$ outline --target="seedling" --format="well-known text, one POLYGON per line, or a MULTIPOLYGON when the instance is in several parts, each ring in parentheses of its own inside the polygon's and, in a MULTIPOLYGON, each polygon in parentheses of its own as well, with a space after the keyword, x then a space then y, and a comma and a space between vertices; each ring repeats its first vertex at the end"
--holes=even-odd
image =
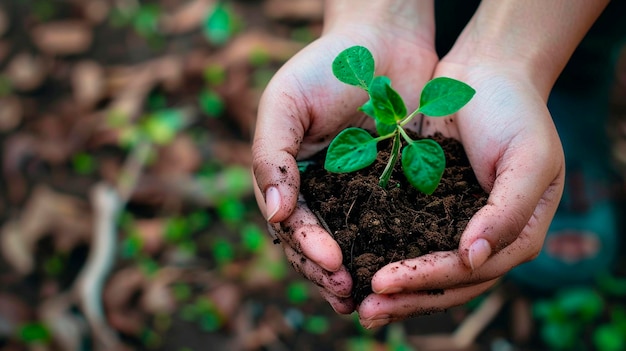
POLYGON ((468 85, 455 79, 444 77, 435 78, 426 83, 421 93, 419 107, 409 114, 402 98, 391 86, 391 81, 387 76, 374 76, 375 64, 373 56, 367 48, 360 46, 353 46, 341 52, 332 63, 333 74, 341 82, 361 88, 368 93, 370 99, 358 109, 374 119, 378 136, 373 136, 366 130, 354 127, 347 128, 338 134, 329 145, 324 168, 330 172, 341 173, 353 172, 369 166, 375 161, 378 152, 377 143, 393 137, 391 154, 385 169, 379 179, 379 186, 386 188, 395 165, 400 157, 403 171, 409 183, 420 191, 429 195, 433 193, 439 184, 445 168, 445 153, 437 142, 428 138, 414 140, 407 134, 405 127, 412 119, 420 114, 432 117, 442 117, 455 113, 471 100, 476 91, 468 85), (402 147, 402 138, 407 144, 402 147))

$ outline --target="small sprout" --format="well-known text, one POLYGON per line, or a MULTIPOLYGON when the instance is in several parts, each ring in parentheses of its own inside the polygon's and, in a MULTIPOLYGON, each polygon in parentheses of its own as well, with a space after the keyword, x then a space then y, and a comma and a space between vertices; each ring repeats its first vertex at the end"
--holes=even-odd
POLYGON ((266 237, 263 231, 257 225, 250 223, 244 225, 241 229, 242 243, 244 248, 250 252, 257 253, 264 249, 266 237))
POLYGON ((183 110, 175 109, 164 109, 152 113, 146 116, 146 118, 142 125, 143 129, 142 130, 148 138, 156 144, 163 145, 170 143, 179 131, 183 129, 188 123, 188 118, 183 110))
POLYGON ((189 300, 192 295, 192 289, 190 285, 185 283, 177 282, 179 283, 176 283, 171 286, 171 290, 175 299, 179 302, 189 300))
POLYGON ((32 323, 27 323, 19 327, 18 333, 19 339, 23 342, 27 344, 40 344, 45 345, 50 343, 52 337, 49 328, 45 324, 38 322, 30 322, 32 323))
POLYGON ((238 21, 230 7, 222 1, 218 1, 212 11, 207 16, 203 24, 203 31, 206 38, 210 43, 217 45, 223 45, 233 36, 238 29, 239 24, 238 21))
POLYGON ((321 335, 328 332, 330 325, 328 318, 324 316, 318 315, 307 317, 303 325, 303 329, 312 334, 321 335))
POLYGON ((205 83, 210 86, 217 86, 222 84, 226 81, 227 77, 226 69, 223 65, 219 64, 209 64, 204 68, 203 73, 203 78, 205 83))
POLYGON ((219 117, 224 112, 225 108, 224 102, 219 94, 212 90, 204 88, 200 93, 198 97, 198 101, 200 108, 204 114, 212 118, 219 117))
POLYGON ((73 156, 72 160, 73 168, 75 172, 82 175, 86 175, 93 174, 97 166, 96 161, 93 156, 87 153, 82 152, 78 152, 73 156))
POLYGON ((219 265, 223 265, 231 263, 235 260, 235 250, 234 246, 230 242, 223 238, 216 238, 212 246, 212 251, 213 257, 219 265))
POLYGON ((330 143, 324 167, 330 172, 343 173, 356 171, 371 165, 376 159, 378 153, 377 144, 383 140, 393 138, 391 156, 379 180, 379 185, 386 188, 392 171, 399 158, 405 175, 410 184, 420 191, 429 195, 433 193, 439 184, 445 168, 445 154, 440 145, 432 139, 412 140, 404 128, 416 115, 421 114, 432 117, 441 117, 453 114, 469 102, 475 93, 474 89, 464 83, 454 79, 445 77, 434 78, 425 85, 420 95, 420 106, 409 115, 402 97, 391 86, 391 80, 385 76, 374 76, 375 62, 370 50, 361 46, 353 46, 340 53, 333 62, 332 67, 333 73, 337 79, 344 83, 361 88, 368 93, 370 99, 358 109, 374 119, 378 137, 373 136, 366 130, 354 127, 347 128, 338 134, 330 143), (402 148, 402 139, 407 144, 402 148))
POLYGON ((303 282, 293 282, 287 286, 287 296, 289 300, 292 304, 302 304, 306 302, 310 298, 309 285, 303 282))
POLYGON ((128 236, 122 240, 120 248, 120 254, 122 258, 134 258, 139 257, 142 251, 144 244, 142 238, 138 235, 134 234, 128 236))

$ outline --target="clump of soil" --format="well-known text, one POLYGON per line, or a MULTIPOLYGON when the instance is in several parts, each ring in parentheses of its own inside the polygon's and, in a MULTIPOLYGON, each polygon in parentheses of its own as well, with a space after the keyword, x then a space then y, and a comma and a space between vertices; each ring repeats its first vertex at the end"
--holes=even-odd
POLYGON ((371 279, 374 273, 388 263, 416 257, 437 251, 457 250, 461 235, 469 220, 476 211, 486 203, 488 195, 478 183, 462 146, 457 140, 435 135, 434 139, 441 145, 446 155, 446 168, 439 187, 432 195, 423 195, 409 184, 397 162, 387 189, 380 188, 378 182, 389 157, 390 143, 380 142, 378 159, 373 165, 356 172, 340 174, 327 172, 323 167, 326 149, 311 158, 312 162, 301 175, 301 190, 309 206, 326 224, 342 249, 344 264, 353 276, 353 298, 359 302, 371 293, 371 279))

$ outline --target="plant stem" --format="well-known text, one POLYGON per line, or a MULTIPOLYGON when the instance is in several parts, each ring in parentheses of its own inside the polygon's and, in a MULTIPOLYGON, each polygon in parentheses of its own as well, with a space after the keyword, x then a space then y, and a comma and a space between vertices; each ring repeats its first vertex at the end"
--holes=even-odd
MULTIPOLYGON (((394 137, 393 141, 392 148, 389 160, 382 174, 379 179, 379 184, 382 188, 386 188, 392 172, 394 167, 398 160, 399 153, 401 141, 400 140, 400 136, 398 133, 394 133, 394 137)), ((398 129, 402 131, 402 128, 398 128, 398 129)))
POLYGON ((408 134, 406 132, 402 127, 400 127, 398 128, 399 132, 406 141, 409 145, 410 144, 414 143, 414 140, 410 138, 408 134))
MULTIPOLYGON (((388 139, 392 137, 394 137, 398 134, 397 131, 394 131, 394 132, 387 134, 383 136, 379 136, 375 138, 375 140, 377 143, 383 140, 388 139)), ((402 128, 397 128, 400 129, 402 128)))
POLYGON ((401 127, 402 127, 409 123, 418 113, 419 112, 419 108, 415 110, 410 114, 408 115, 399 123, 397 124, 401 127))

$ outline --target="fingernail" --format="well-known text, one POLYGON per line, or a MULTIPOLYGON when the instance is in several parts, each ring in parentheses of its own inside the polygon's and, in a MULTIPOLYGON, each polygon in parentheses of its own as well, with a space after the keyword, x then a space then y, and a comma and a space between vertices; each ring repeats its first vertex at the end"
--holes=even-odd
POLYGON ((480 238, 475 241, 470 247, 468 256, 471 269, 475 270, 482 266, 492 253, 491 247, 488 241, 484 239, 480 238))
POLYGON ((366 329, 371 329, 380 327, 386 325, 390 323, 390 318, 388 317, 384 317, 380 316, 383 318, 370 319, 366 320, 363 324, 366 329))
POLYGON ((269 187, 266 192, 265 196, 267 216, 267 220, 269 223, 279 210, 280 208, 280 193, 276 187, 269 187))
POLYGON ((379 291, 373 291, 377 294, 393 294, 401 292, 403 290, 399 287, 387 287, 379 291))

